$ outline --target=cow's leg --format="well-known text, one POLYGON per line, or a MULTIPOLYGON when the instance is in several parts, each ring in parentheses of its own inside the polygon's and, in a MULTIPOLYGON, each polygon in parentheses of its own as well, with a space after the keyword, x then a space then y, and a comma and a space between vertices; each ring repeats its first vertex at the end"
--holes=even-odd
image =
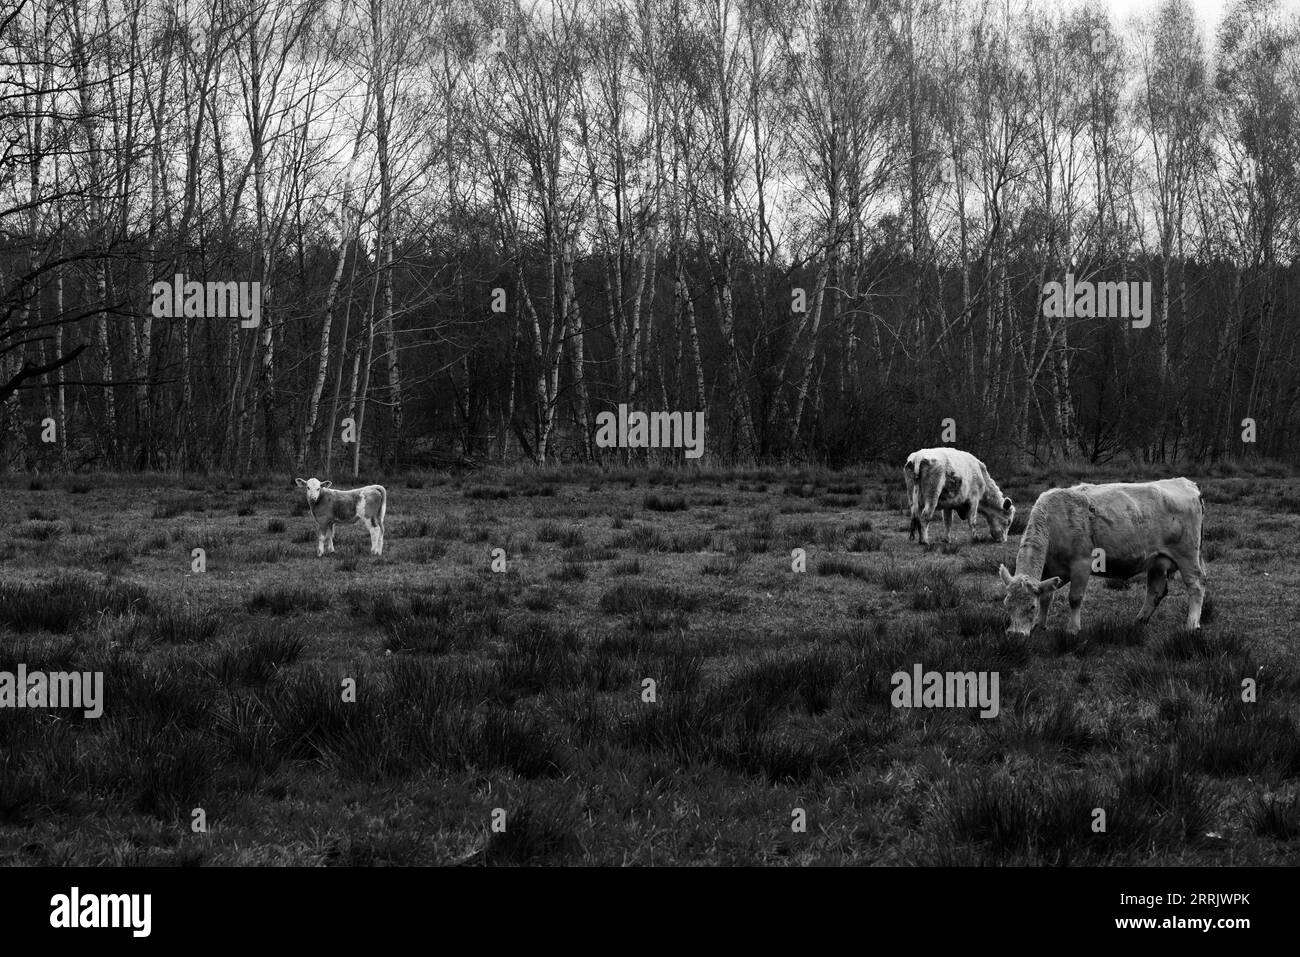
POLYGON ((325 551, 326 535, 326 526, 318 525, 317 530, 318 547, 317 550, 318 557, 322 557, 325 551))
POLYGON ((945 529, 945 543, 951 543, 951 535, 953 510, 949 508, 945 508, 943 511, 944 515, 945 529))
POLYGON ((1081 609, 1091 572, 1089 561, 1072 564, 1070 572, 1069 595, 1070 618, 1067 630, 1070 635, 1077 634, 1081 628, 1081 609))
POLYGON ((332 555, 335 551, 334 543, 335 523, 331 522, 328 525, 328 529, 326 535, 326 540, 328 552, 332 555))
POLYGON ((1048 619, 1051 603, 1055 593, 1055 589, 1049 589, 1040 594, 1037 599, 1038 607, 1038 612, 1037 617, 1031 630, 1036 629, 1041 626, 1046 627, 1048 619))
POLYGON ((1137 617, 1137 622, 1144 625, 1151 617, 1167 593, 1168 587, 1168 572, 1173 567, 1172 563, 1162 557, 1156 559, 1148 573, 1147 592, 1145 601, 1137 617))
POLYGON ((921 510, 920 521, 920 532, 919 534, 920 544, 929 547, 928 532, 928 525, 934 515, 935 509, 928 504, 921 510))
POLYGON ((1185 556, 1178 556, 1176 563, 1189 591, 1189 604, 1186 625, 1187 630, 1198 630, 1206 591, 1204 581, 1205 577, 1199 554, 1191 553, 1185 556))
POLYGON ((379 529, 375 520, 370 519, 367 526, 370 535, 371 545, 371 555, 379 555, 381 552, 381 542, 379 529))
POLYGON ((1188 630, 1200 630, 1200 621, 1206 590, 1202 576, 1198 576, 1194 582, 1188 582, 1188 587, 1190 591, 1188 616, 1186 626, 1188 630))

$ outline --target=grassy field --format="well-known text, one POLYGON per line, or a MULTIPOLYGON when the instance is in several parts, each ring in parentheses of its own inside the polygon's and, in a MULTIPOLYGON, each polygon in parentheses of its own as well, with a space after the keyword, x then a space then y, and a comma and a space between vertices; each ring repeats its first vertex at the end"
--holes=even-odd
POLYGON ((1209 600, 1201 634, 1182 633, 1187 594, 1178 579, 1145 633, 1128 625, 1142 603, 1144 583, 1093 583, 1084 606, 1085 648, 1063 634, 1065 593, 1054 603, 1050 630, 1025 641, 1006 636, 997 564, 1011 565, 1034 496, 1076 475, 1041 472, 1002 481, 1020 511, 1006 545, 955 526, 953 544, 927 553, 908 541, 901 471, 549 472, 381 477, 390 491, 386 554, 372 558, 362 527, 339 528, 336 556, 318 559, 302 493, 281 480, 226 481, 120 476, 0 477, 0 669, 104 671, 106 708, 98 720, 68 710, 0 710, 0 864, 681 864, 1294 863, 1300 855, 1300 649, 1300 486, 1278 466, 1196 475, 1205 497, 1209 600), (1002 713, 891 708, 890 675, 919 663, 927 670, 999 671, 1002 713), (206 549, 207 573, 191 573, 193 548, 206 549), (1241 702, 1242 679, 1257 680, 1257 702, 1241 702), (792 572, 793 548, 806 549, 807 572, 792 572), (504 573, 489 569, 494 548, 508 555, 504 573), (1093 808, 1106 809, 1106 832, 1093 832, 1093 808), (192 832, 194 808, 205 812, 207 833, 192 832), (656 681, 656 702, 642 701, 643 679, 656 681), (793 809, 806 812, 806 832, 792 831, 793 809), (505 809, 505 832, 491 830, 494 808, 505 809), (342 700, 345 678, 356 680, 356 702, 342 700))

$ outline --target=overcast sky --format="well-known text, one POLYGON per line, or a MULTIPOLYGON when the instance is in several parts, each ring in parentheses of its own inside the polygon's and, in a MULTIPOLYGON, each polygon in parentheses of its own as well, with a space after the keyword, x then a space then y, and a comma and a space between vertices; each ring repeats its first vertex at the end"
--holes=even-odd
MULTIPOLYGON (((1190 0, 1191 5, 1199 14, 1207 41, 1212 41, 1226 5, 1225 0, 1190 0)), ((1106 0, 1116 21, 1122 23, 1132 15, 1148 15, 1157 4, 1159 0, 1106 0)), ((1300 0, 1294 0, 1299 6, 1300 0)))

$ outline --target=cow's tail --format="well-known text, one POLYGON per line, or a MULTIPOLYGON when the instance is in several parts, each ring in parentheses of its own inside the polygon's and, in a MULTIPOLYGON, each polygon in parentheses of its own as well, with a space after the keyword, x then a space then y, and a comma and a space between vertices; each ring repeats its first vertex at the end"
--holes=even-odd
POLYGON ((1205 500, 1198 487, 1198 500, 1200 507, 1202 520, 1200 525, 1197 546, 1197 557, 1203 579, 1208 576, 1208 569, 1204 557, 1203 547, 1205 520, 1205 500))
POLYGON ((926 463, 924 459, 918 459, 916 463, 914 482, 909 502, 910 510, 909 541, 918 538, 922 530, 922 524, 920 518, 920 501, 922 493, 922 482, 926 463))
POLYGON ((381 504, 379 512, 379 524, 382 529, 385 523, 386 513, 387 496, 386 487, 381 486, 381 504))

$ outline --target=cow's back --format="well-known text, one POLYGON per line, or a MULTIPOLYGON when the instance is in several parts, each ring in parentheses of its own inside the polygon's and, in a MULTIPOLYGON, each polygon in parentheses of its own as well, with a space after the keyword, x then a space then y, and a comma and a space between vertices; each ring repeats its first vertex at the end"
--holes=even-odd
POLYGON ((1115 521, 1127 521, 1139 526, 1158 525, 1177 518, 1193 524, 1199 531, 1203 505, 1198 485, 1185 478, 1175 478, 1143 483, 1111 483, 1099 485, 1082 485, 1074 487, 1084 493, 1090 504, 1090 512, 1115 521))
POLYGON ((1127 568, 1141 569, 1152 558, 1171 549, 1189 546, 1199 549, 1203 508, 1196 484, 1180 478, 1144 483, 1087 484, 1044 492, 1035 504, 1035 510, 1043 506, 1048 513, 1051 542, 1049 548, 1058 561, 1083 558, 1097 548, 1103 551, 1111 571, 1121 574, 1127 568))

